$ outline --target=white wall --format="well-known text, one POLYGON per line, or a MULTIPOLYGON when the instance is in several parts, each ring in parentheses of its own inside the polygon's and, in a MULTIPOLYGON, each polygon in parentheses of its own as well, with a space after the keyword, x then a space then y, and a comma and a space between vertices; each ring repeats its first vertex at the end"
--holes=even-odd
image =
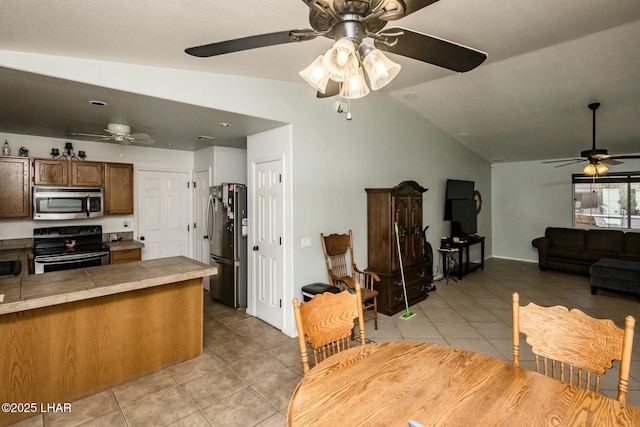
MULTIPOLYGON (((496 163, 492 169, 492 202, 493 256, 503 258, 537 262, 538 252, 530 245, 533 239, 544 235, 545 228, 550 226, 565 227, 572 227, 573 213, 571 175, 582 172, 583 163, 556 168, 554 164, 545 164, 539 161, 528 162, 496 163)), ((626 160, 622 165, 610 166, 610 171, 640 171, 640 160, 626 160)))
POLYGON ((210 185, 218 185, 222 183, 236 183, 247 184, 247 150, 225 147, 209 147, 199 150, 194 153, 194 171, 209 170, 210 174, 210 185))

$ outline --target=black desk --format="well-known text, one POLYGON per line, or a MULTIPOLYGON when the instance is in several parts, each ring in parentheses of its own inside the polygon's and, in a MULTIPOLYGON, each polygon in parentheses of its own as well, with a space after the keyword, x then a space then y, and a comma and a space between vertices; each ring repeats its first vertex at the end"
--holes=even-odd
MULTIPOLYGON (((476 237, 469 236, 466 240, 462 240, 458 243, 450 242, 450 247, 459 249, 458 256, 457 277, 461 280, 464 274, 467 274, 479 268, 484 271, 484 248, 485 236, 474 236, 476 237), (479 263, 472 263, 469 259, 469 247, 476 244, 481 244, 481 257, 479 263)), ((444 264, 442 268, 447 268, 444 264)))

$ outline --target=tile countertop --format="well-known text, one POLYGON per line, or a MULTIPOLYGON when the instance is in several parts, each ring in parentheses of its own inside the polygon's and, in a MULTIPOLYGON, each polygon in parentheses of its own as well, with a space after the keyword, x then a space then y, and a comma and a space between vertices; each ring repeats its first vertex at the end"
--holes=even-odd
POLYGON ((39 275, 28 275, 24 267, 21 275, 0 278, 0 295, 4 294, 4 301, 0 302, 0 315, 81 300, 173 283, 218 274, 217 268, 183 256, 179 256, 111 265, 107 265, 71 270, 44 273, 39 275))
POLYGON ((107 241, 103 243, 109 247, 111 252, 118 251, 136 249, 143 248, 145 243, 135 240, 120 240, 122 241, 114 242, 107 241))

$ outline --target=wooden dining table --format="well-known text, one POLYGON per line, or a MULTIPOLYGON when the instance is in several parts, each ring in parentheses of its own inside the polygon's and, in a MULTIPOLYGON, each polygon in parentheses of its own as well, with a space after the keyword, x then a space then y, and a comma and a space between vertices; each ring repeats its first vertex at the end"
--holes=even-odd
POLYGON ((310 370, 303 378, 292 395, 288 409, 287 422, 289 426, 408 426, 409 419, 426 426, 640 426, 640 408, 582 389, 516 366, 508 362, 465 349, 432 343, 408 342, 385 342, 353 347, 328 358, 310 370))

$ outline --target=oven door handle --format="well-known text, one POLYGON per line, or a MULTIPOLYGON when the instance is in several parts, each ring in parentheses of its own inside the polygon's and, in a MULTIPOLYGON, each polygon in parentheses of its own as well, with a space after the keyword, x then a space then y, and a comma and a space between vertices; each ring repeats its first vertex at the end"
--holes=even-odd
POLYGON ((90 197, 88 194, 86 197, 86 215, 88 219, 90 216, 90 197))
POLYGON ((84 253, 74 254, 59 255, 49 256, 40 256, 36 257, 35 261, 42 263, 65 261, 75 261, 89 259, 94 258, 98 258, 106 256, 110 252, 107 251, 103 252, 84 253))

